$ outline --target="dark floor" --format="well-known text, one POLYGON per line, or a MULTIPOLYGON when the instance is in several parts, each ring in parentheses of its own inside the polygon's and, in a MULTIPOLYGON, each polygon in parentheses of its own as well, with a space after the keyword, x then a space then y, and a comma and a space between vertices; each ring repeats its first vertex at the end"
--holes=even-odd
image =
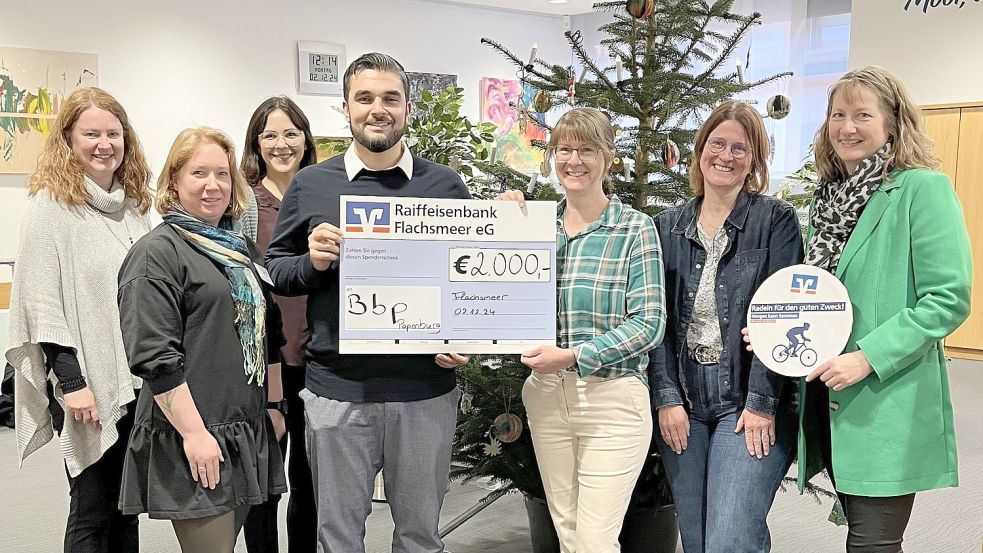
MULTIPOLYGON (((918 495, 905 543, 906 553, 980 553, 983 530, 983 381, 983 364, 956 360, 952 363, 951 378, 959 450, 961 487, 954 489, 929 492, 918 495)), ((16 450, 13 430, 2 429, 0 436, 0 553, 59 552, 67 506, 67 488, 57 446, 50 444, 32 456, 23 469, 17 469, 16 450)), ((845 529, 825 522, 831 505, 789 492, 779 494, 769 520, 773 534, 773 550, 777 553, 839 553, 843 551, 845 529)), ((454 553, 522 553, 530 550, 525 512, 520 496, 510 495, 496 502, 446 537, 447 551, 454 553)), ((381 503, 375 505, 367 527, 366 549, 368 553, 388 552, 392 526, 387 506, 381 503)), ((173 553, 179 549, 167 522, 144 520, 141 525, 142 550, 147 553, 173 553)), ((489 491, 473 485, 465 486, 454 485, 445 502, 443 521, 448 521, 467 510, 489 491)), ((236 551, 246 551, 241 545, 236 551)))

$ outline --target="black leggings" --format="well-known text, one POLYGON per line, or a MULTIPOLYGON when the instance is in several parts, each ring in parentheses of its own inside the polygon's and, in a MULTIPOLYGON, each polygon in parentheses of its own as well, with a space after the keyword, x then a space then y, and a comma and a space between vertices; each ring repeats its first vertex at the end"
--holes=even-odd
MULTIPOLYGON (((910 519, 915 497, 915 493, 899 496, 883 497, 856 496, 837 493, 849 526, 846 547, 846 553, 903 553, 902 544, 904 532, 910 519)), ((832 464, 828 390, 820 381, 814 381, 810 386, 809 395, 818 397, 813 407, 819 423, 820 444, 824 462, 829 476, 835 487, 835 477, 832 464)))
POLYGON ((873 497, 838 494, 849 525, 846 547, 847 553, 902 553, 903 535, 909 521, 915 497, 914 493, 908 495, 889 497, 873 497))
MULTIPOLYGON (((305 368, 300 366, 281 365, 284 398, 288 401, 288 414, 286 418, 286 433, 279 443, 286 465, 290 491, 286 515, 287 552, 292 553, 312 553, 316 551, 317 515, 312 476, 305 445, 305 427, 304 404, 299 395, 305 384, 305 368)), ((280 551, 278 543, 278 505, 281 495, 270 495, 265 503, 253 506, 249 514, 243 531, 247 553, 276 553, 280 551)))
MULTIPOLYGON (((139 549, 139 536, 138 519, 136 515, 124 515, 119 511, 118 505, 124 460, 130 431, 133 425, 135 401, 126 405, 127 412, 117 423, 119 438, 98 460, 75 477, 68 476, 70 503, 64 540, 64 552, 69 553, 137 553, 139 549)), ((54 429, 61 435, 64 422, 64 412, 49 390, 49 410, 52 415, 54 429)))

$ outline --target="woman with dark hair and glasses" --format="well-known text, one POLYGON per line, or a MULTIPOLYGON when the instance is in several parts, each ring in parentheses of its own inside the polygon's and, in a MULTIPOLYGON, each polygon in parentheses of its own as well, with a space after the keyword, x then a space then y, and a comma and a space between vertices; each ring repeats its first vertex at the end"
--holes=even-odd
MULTIPOLYGON (((304 405, 298 394, 305 384, 304 348, 308 340, 306 317, 306 296, 283 297, 274 295, 282 314, 283 333, 287 343, 280 349, 281 365, 280 379, 270 378, 269 411, 284 458, 288 460, 287 470, 290 490, 286 519, 289 553, 314 552, 316 545, 316 508, 310 467, 305 449, 304 405)), ((240 168, 255 197, 256 213, 256 245, 264 255, 271 240, 283 196, 300 168, 316 163, 316 148, 307 117, 293 101, 284 95, 265 99, 255 110, 249 122, 240 168)), ((244 533, 248 553, 278 552, 277 510, 280 495, 273 495, 266 503, 252 507, 244 533)))
POLYGON ((657 410, 660 437, 656 438, 673 493, 685 553, 745 553, 770 552, 770 536, 766 519, 777 490, 794 457, 796 427, 790 394, 795 390, 785 378, 771 372, 742 347, 742 330, 753 291, 775 271, 800 262, 804 253, 797 215, 792 205, 762 194, 767 188, 769 143, 761 116, 746 103, 728 101, 715 108, 696 136, 689 180, 696 197, 685 204, 664 211, 655 218, 664 253, 668 318, 666 335, 649 364, 653 408, 657 410))

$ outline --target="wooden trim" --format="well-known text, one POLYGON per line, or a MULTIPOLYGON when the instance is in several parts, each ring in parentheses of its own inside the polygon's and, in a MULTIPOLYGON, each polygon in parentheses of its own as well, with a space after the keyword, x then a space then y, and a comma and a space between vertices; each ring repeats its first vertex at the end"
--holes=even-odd
POLYGON ((983 361, 983 351, 965 348, 953 347, 947 346, 945 349, 945 353, 947 357, 952 357, 962 359, 966 359, 979 361, 983 361))
POLYGON ((954 103, 932 104, 919 106, 923 110, 935 110, 939 109, 962 108, 966 108, 983 107, 983 101, 975 101, 971 102, 962 102, 954 103))
POLYGON ((11 283, 7 282, 3 283, 0 283, 0 309, 8 309, 10 303, 11 283))

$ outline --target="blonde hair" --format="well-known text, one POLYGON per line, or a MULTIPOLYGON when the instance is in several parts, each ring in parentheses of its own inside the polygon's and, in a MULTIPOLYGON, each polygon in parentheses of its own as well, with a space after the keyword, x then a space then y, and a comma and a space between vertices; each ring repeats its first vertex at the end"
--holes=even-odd
POLYGON ((201 126, 187 129, 180 132, 171 147, 158 180, 155 204, 158 212, 164 214, 173 207, 180 204, 177 192, 173 187, 178 172, 203 145, 211 143, 220 147, 227 155, 232 182, 232 191, 230 204, 224 214, 237 219, 247 210, 247 195, 252 193, 235 162, 236 158, 233 142, 226 134, 219 130, 209 127, 201 126))
POLYGON ((557 147, 561 141, 572 139, 585 143, 595 145, 604 154, 605 168, 603 175, 602 188, 606 196, 614 192, 609 173, 610 167, 617 154, 614 141, 615 137, 609 116, 595 108, 579 107, 570 110, 560 117, 551 134, 547 150, 547 157, 554 156, 557 147))
POLYGON ((769 173, 767 162, 771 147, 761 115, 751 105, 738 101, 730 100, 722 103, 713 110, 696 135, 689 173, 690 186, 695 195, 700 196, 704 194, 704 177, 700 164, 700 160, 706 144, 712 132, 724 121, 733 120, 740 124, 748 137, 751 154, 751 166, 743 187, 749 194, 756 195, 767 190, 769 182, 769 173))
POLYGON ((933 141, 925 131, 921 110, 912 101, 904 85, 895 75, 878 66, 868 66, 847 73, 831 86, 829 90, 826 118, 816 134, 814 147, 817 170, 821 179, 825 181, 843 180, 849 176, 846 167, 836 154, 829 136, 829 120, 835 95, 843 93, 850 100, 856 98, 862 88, 875 95, 884 118, 888 139, 892 144, 892 149, 885 159, 883 177, 887 177, 894 169, 926 168, 938 170, 942 163, 934 151, 933 141))
POLYGON ((82 113, 91 108, 98 108, 107 111, 117 118, 122 126, 124 147, 123 158, 114 175, 123 188, 125 196, 133 201, 139 213, 146 213, 150 206, 152 198, 148 185, 151 179, 151 171, 140 142, 128 119, 126 112, 116 99, 100 88, 88 87, 75 90, 62 104, 59 113, 39 155, 36 169, 29 179, 28 193, 31 197, 43 190, 48 191, 55 200, 70 206, 84 206, 90 198, 84 183, 84 171, 72 149, 71 132, 82 113))

